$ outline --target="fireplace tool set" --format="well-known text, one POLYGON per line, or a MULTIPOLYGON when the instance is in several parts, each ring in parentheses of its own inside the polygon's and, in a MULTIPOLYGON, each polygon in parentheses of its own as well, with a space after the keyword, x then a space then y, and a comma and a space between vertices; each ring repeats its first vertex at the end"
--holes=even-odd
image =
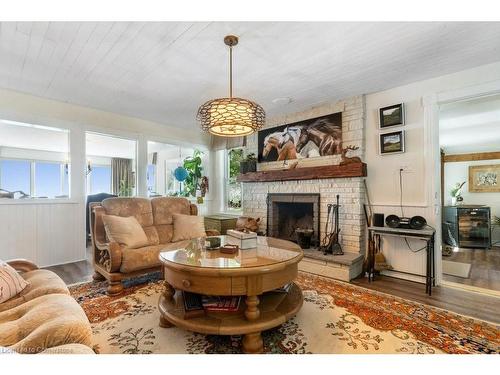
POLYGON ((327 209, 328 210, 327 219, 325 226, 325 236, 319 248, 325 255, 329 254, 336 255, 342 255, 344 254, 341 247, 339 235, 340 231, 339 224, 339 195, 336 195, 336 204, 328 204, 327 209))

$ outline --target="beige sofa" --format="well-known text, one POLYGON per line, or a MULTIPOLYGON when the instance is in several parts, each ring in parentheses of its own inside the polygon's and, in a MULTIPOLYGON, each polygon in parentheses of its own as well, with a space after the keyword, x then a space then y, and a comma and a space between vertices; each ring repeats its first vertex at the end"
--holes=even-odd
MULTIPOLYGON (((89 207, 91 224, 91 234, 94 257, 95 279, 107 279, 109 284, 107 290, 109 295, 119 295, 123 290, 122 280, 161 270, 161 264, 159 260, 159 253, 166 250, 179 248, 187 245, 190 241, 172 242, 173 232, 173 214, 197 215, 197 206, 189 202, 186 198, 174 197, 161 197, 149 199, 143 198, 107 198, 101 203, 91 203, 89 207), (143 248, 132 249, 107 239, 102 218, 102 215, 112 215, 124 217, 134 216, 141 225, 148 239, 149 244, 143 248)), ((207 231, 207 235, 218 235, 217 231, 207 231)))
POLYGON ((69 294, 69 290, 61 279, 54 272, 39 269, 35 264, 25 260, 16 260, 8 262, 12 267, 16 269, 29 284, 19 295, 0 304, 0 347, 5 347, 14 352, 21 353, 59 352, 74 353, 92 353, 90 348, 92 336, 91 326, 83 310, 79 305, 69 294))

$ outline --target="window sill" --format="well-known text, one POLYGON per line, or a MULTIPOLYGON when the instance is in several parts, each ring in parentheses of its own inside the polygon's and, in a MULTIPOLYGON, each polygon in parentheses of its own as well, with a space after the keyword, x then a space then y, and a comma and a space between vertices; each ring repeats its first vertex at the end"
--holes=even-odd
POLYGON ((77 201, 72 199, 18 199, 0 198, 0 205, 33 205, 56 204, 76 204, 81 203, 77 201))

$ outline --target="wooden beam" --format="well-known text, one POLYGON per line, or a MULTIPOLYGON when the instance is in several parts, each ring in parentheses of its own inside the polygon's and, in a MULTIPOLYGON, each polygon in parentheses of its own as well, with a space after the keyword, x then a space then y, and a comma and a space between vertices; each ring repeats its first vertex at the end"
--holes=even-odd
POLYGON ((457 162, 474 161, 489 160, 500 159, 500 152, 484 152, 482 153, 474 153, 462 154, 448 155, 444 155, 444 162, 457 162))
POLYGON ((365 163, 352 163, 354 164, 340 165, 334 165, 309 167, 281 170, 270 170, 254 172, 239 175, 237 179, 240 182, 254 182, 277 181, 303 180, 314 179, 338 178, 359 177, 365 177, 367 174, 367 168, 365 163))

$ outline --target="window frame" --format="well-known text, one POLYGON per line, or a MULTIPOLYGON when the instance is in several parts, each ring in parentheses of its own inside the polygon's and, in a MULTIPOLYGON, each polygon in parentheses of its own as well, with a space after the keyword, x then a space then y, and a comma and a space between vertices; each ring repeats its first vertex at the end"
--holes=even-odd
POLYGON ((230 213, 237 214, 241 214, 243 211, 243 209, 242 182, 236 183, 239 185, 241 193, 241 206, 239 209, 230 207, 229 204, 229 187, 234 184, 230 184, 229 167, 230 162, 229 155, 232 150, 241 149, 244 156, 245 152, 245 147, 235 147, 230 149, 225 150, 224 167, 224 211, 230 213))
MULTIPOLYGON (((55 199, 59 200, 66 199, 70 199, 70 194, 71 190, 70 185, 70 178, 68 178, 68 197, 64 198, 37 198, 36 185, 36 163, 46 163, 59 164, 60 168, 59 187, 59 195, 64 195, 64 176, 66 165, 68 165, 68 177, 70 173, 70 162, 64 162, 51 160, 41 159, 16 158, 10 157, 0 157, 0 171, 1 169, 1 161, 19 161, 28 162, 30 165, 30 189, 29 193, 30 199, 55 199)), ((0 177, 1 179, 1 172, 0 177)), ((0 185, 1 187, 1 180, 0 185)))

